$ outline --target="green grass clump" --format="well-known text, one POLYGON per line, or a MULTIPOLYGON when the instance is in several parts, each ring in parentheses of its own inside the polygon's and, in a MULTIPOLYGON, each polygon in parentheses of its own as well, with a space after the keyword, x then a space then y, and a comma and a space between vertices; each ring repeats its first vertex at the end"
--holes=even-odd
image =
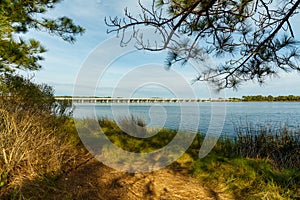
POLYGON ((234 158, 227 158, 213 154, 210 155, 200 160, 195 161, 193 164, 193 175, 203 181, 207 187, 217 188, 217 190, 232 194, 235 199, 295 199, 300 197, 299 185, 300 183, 300 171, 288 169, 281 170, 277 169, 267 160, 244 158, 240 157, 234 158))
POLYGON ((254 125, 249 124, 245 127, 241 128, 242 126, 236 128, 236 137, 234 138, 233 149, 234 153, 243 157, 252 158, 266 158, 270 160, 279 168, 300 168, 300 130, 290 130, 285 126, 275 129, 271 127, 254 125))
POLYGON ((166 129, 157 130, 155 129, 149 129, 145 128, 145 123, 140 119, 136 119, 132 117, 132 120, 125 118, 121 120, 121 124, 122 130, 116 122, 105 119, 100 119, 99 124, 103 132, 114 144, 123 149, 127 151, 138 153, 143 152, 143 153, 152 152, 161 148, 167 145, 173 139, 177 132, 178 131, 166 129))

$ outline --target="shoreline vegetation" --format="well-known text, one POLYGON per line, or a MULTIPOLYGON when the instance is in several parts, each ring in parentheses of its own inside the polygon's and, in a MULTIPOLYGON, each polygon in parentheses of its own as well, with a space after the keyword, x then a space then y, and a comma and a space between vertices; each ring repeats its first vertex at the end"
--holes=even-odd
MULTIPOLYGON (((276 133, 270 132, 267 128, 257 127, 249 127, 248 132, 237 132, 235 138, 222 137, 210 153, 203 159, 198 158, 199 148, 203 141, 204 135, 198 134, 191 146, 178 160, 166 168, 177 173, 181 173, 198 181, 207 188, 213 188, 213 191, 228 195, 235 199, 296 199, 300 197, 300 131, 290 131, 283 127, 276 133)), ((67 117, 52 119, 51 123, 45 123, 45 118, 38 115, 38 124, 34 124, 35 118, 28 121, 29 113, 6 124, 5 131, 10 131, 11 135, 3 136, 3 129, 1 133, 2 151, 0 155, 1 168, 0 195, 1 199, 55 199, 55 195, 61 197, 59 193, 68 191, 61 191, 60 183, 65 176, 86 163, 86 159, 92 159, 78 137, 73 120, 67 117), (31 135, 30 138, 14 135, 24 130, 22 124, 26 122, 30 128, 26 135, 31 135), (9 141, 11 146, 3 146, 4 141, 9 141), (11 130, 13 123, 17 124, 17 129, 11 130)), ((104 133, 114 144, 127 151, 134 152, 151 152, 164 146, 170 142, 176 134, 176 130, 162 129, 155 135, 145 139, 141 139, 130 136, 122 131, 115 122, 107 119, 100 119, 99 123, 104 133)), ((123 120, 130 126, 137 124, 143 126, 142 120, 133 118, 123 120)), ((97 138, 97 133, 90 129, 88 137, 97 138)), ((88 128, 89 118, 81 121, 83 127, 88 128)), ((8 120, 7 116, 2 113, 1 120, 8 120)), ((77 195, 68 193, 71 199, 77 195)), ((144 134, 148 133, 140 130, 144 134)))
MULTIPOLYGON (((203 188, 211 194, 205 199, 220 199, 224 195, 228 197, 223 199, 300 199, 300 130, 292 130, 282 127, 275 132, 268 127, 258 126, 250 126, 242 129, 236 126, 235 137, 221 137, 213 149, 205 158, 199 159, 198 154, 205 135, 199 133, 187 151, 175 162, 158 172, 142 174, 116 172, 95 160, 82 143, 78 135, 74 121, 70 116, 71 111, 68 103, 55 101, 52 88, 45 85, 37 85, 20 77, 9 76, 0 80, 1 89, 0 102, 0 199, 95 199, 95 195, 107 199, 123 199, 120 192, 122 189, 124 196, 129 189, 133 195, 146 199, 160 199, 158 190, 168 194, 170 198, 181 199, 175 197, 176 191, 171 192, 171 188, 179 188, 178 183, 185 186, 185 197, 191 199, 197 199, 188 192, 203 188), (150 184, 152 180, 158 180, 157 176, 168 177, 168 182, 160 181, 160 188, 150 184), (147 180, 151 180, 140 187, 132 187, 136 180, 147 180), (144 188, 142 192, 138 193, 140 188, 144 188), (129 181, 133 181, 130 186, 129 181)), ((176 134, 177 130, 163 129, 153 136, 142 139, 133 136, 147 136, 152 131, 144 128, 145 124, 143 120, 133 116, 123 119, 123 124, 131 134, 124 133, 115 122, 108 119, 99 119, 98 123, 105 135, 117 146, 127 151, 134 152, 151 152, 161 148, 170 142, 176 134)), ((80 124, 92 141, 99 137, 99 127, 90 126, 90 119, 81 119, 80 124)))

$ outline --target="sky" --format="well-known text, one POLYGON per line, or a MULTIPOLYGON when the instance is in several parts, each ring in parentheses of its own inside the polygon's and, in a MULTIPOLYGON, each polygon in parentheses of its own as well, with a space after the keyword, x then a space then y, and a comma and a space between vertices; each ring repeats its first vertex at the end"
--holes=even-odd
MULTIPOLYGON (((70 44, 57 37, 44 32, 31 31, 22 37, 39 39, 48 51, 43 55, 46 60, 41 62, 43 68, 36 72, 29 72, 30 76, 34 75, 34 81, 38 83, 45 83, 53 87, 57 96, 67 95, 129 97, 163 97, 196 98, 237 97, 241 97, 245 95, 271 95, 275 96, 284 95, 300 95, 300 73, 279 73, 280 78, 276 78, 268 79, 264 85, 260 86, 256 83, 250 82, 245 83, 238 88, 238 90, 228 89, 218 93, 205 82, 192 82, 199 72, 191 65, 183 66, 177 65, 168 70, 164 69, 164 64, 166 56, 166 52, 159 52, 153 53, 141 51, 136 51, 132 46, 125 48, 120 47, 118 38, 115 38, 115 34, 106 34, 107 27, 104 22, 104 16, 123 16, 125 6, 134 13, 138 11, 137 0, 126 1, 114 0, 64 0, 46 15, 52 17, 57 17, 66 16, 72 18, 76 24, 83 26, 86 30, 84 36, 78 36, 76 44, 70 44)), ((295 37, 300 41, 300 27, 296 25, 300 23, 299 15, 298 18, 293 19, 295 37)))

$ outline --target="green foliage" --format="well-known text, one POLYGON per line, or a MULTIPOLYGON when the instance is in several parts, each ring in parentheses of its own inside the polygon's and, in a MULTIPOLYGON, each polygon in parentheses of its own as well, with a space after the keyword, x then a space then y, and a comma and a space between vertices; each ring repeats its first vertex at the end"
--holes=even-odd
POLYGON ((74 24, 72 20, 66 17, 62 17, 55 19, 46 18, 45 13, 49 10, 54 8, 57 3, 61 2, 61 0, 1 0, 0 3, 0 72, 12 72, 17 69, 22 69, 37 70, 41 68, 41 66, 38 62, 44 58, 40 55, 46 51, 44 47, 40 43, 40 42, 33 39, 26 41, 21 38, 17 38, 15 34, 21 33, 25 33, 29 30, 34 29, 38 31, 45 31, 52 35, 56 35, 60 37, 64 40, 72 43, 76 40, 75 36, 84 32, 83 28, 74 24))
POLYGON ((300 96, 289 95, 287 96, 280 96, 274 97, 270 95, 268 96, 256 95, 258 96, 243 96, 241 100, 240 98, 239 101, 269 101, 269 102, 272 101, 278 101, 285 102, 283 101, 294 102, 292 101, 296 102, 299 102, 300 100, 300 96))
POLYGON ((0 101, 5 102, 15 106, 9 107, 7 108, 17 110, 21 112, 24 110, 32 110, 37 111, 37 110, 41 113, 47 113, 52 115, 56 115, 58 117, 69 117, 72 112, 71 102, 65 101, 56 102, 54 96, 54 91, 52 87, 45 84, 36 84, 31 81, 32 80, 24 77, 10 74, 2 74, 0 77, 0 101))
POLYGON ((33 40, 32 39, 27 42, 21 39, 19 41, 5 40, 1 41, 0 51, 1 55, 1 59, 0 68, 1 71, 10 72, 14 71, 14 68, 25 68, 31 70, 37 70, 41 68, 42 67, 36 63, 39 61, 44 59, 38 54, 44 53, 46 51, 44 47, 40 45, 41 44, 37 41, 33 40))
POLYGON ((52 112, 52 108, 55 102, 54 96, 53 95, 54 91, 50 86, 43 84, 36 84, 32 83, 30 79, 25 79, 24 77, 7 74, 0 75, 0 97, 15 104, 13 108, 18 110, 29 109, 37 109, 42 112, 46 112, 50 113, 52 112))

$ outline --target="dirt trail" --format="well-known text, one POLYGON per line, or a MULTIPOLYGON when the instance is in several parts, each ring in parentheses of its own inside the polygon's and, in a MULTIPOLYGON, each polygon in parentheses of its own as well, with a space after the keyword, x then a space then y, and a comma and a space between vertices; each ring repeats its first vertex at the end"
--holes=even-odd
POLYGON ((70 172, 61 179, 58 184, 60 189, 54 195, 56 199, 82 199, 127 200, 138 200, 143 199, 152 200, 165 199, 167 200, 172 199, 176 200, 178 199, 189 200, 198 199, 196 200, 230 199, 227 195, 218 193, 212 189, 203 186, 198 180, 194 179, 184 172, 174 172, 173 170, 166 168, 151 173, 137 174, 132 174, 116 171, 102 164, 96 160, 92 159, 77 169, 70 172))

